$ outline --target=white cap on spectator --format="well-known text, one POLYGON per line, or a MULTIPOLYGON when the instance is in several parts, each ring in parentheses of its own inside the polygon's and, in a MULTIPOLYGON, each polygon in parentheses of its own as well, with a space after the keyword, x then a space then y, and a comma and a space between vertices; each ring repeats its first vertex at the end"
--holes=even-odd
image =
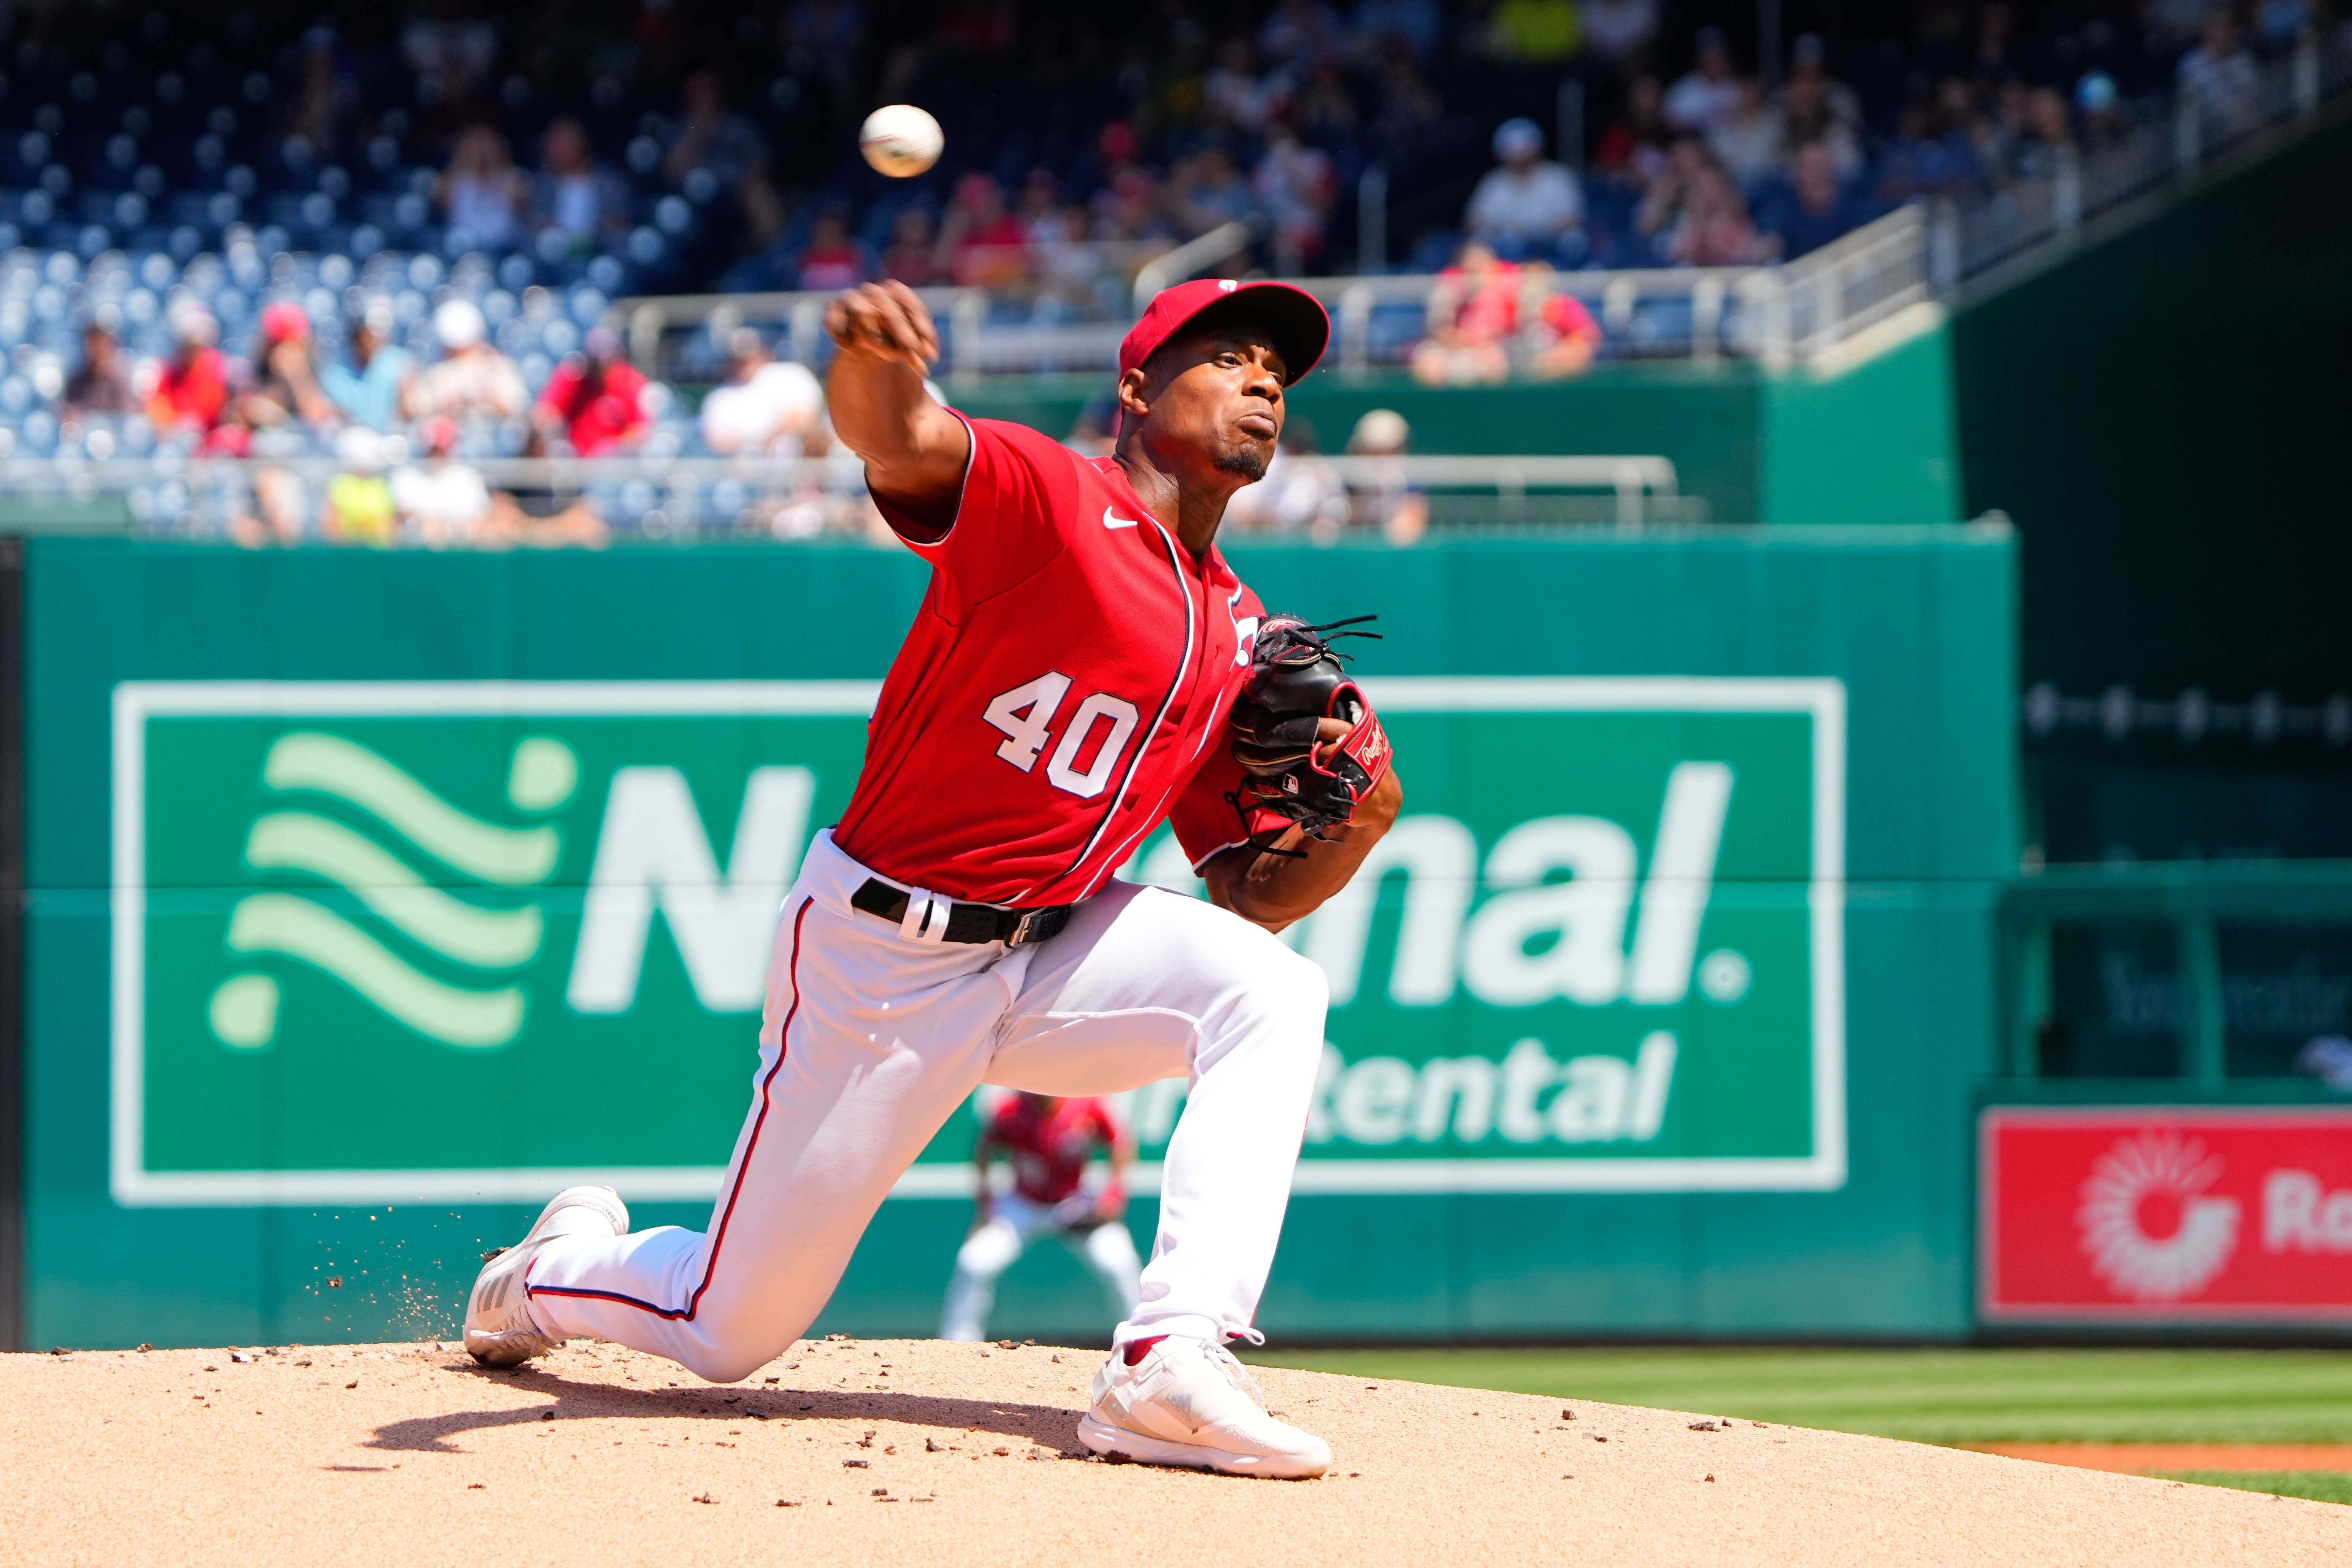
POLYGON ((1492 145, 1494 155, 1499 159, 1507 159, 1519 154, 1539 154, 1543 147, 1543 131, 1531 120, 1520 117, 1506 121, 1494 133, 1492 145))
POLYGON ((352 426, 343 428, 335 440, 335 453, 340 463, 346 470, 362 475, 379 473, 389 465, 390 458, 385 438, 373 430, 362 426, 352 426))
POLYGON ((478 307, 464 299, 452 299, 445 301, 436 309, 434 315, 435 332, 444 347, 454 352, 469 348, 482 342, 486 333, 485 319, 478 307))
POLYGON ((396 318, 389 300, 376 300, 368 304, 362 319, 366 329, 378 340, 390 341, 396 330, 396 318))
POLYGON ((209 346, 217 340, 217 322, 208 308, 194 300, 183 300, 173 306, 169 314, 170 326, 174 336, 182 342, 209 346))
POLYGON ((1410 438, 1410 425, 1399 412, 1386 408, 1374 408, 1362 415, 1354 427, 1348 445, 1349 452, 1359 455, 1384 456, 1402 452, 1410 438))

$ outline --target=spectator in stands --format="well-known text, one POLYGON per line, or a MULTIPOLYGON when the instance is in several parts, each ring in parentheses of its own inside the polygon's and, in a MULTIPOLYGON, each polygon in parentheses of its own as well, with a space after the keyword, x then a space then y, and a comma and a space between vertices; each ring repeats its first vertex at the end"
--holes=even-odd
POLYGON ((161 436, 177 436, 206 444, 220 422, 227 403, 226 362, 216 347, 217 323, 210 310, 190 299, 175 304, 169 316, 175 346, 162 366, 147 404, 148 416, 161 436))
MULTIPOLYGON (((260 316, 259 339, 253 356, 251 382, 231 401, 231 417, 251 433, 271 432, 294 438, 340 424, 341 415, 320 384, 313 361, 311 328, 300 304, 282 300, 265 308, 260 316)), ((256 455, 291 456, 295 448, 282 441, 278 451, 256 455)))
POLYGON ((1570 266, 1580 260, 1584 247, 1584 203, 1577 177, 1563 165, 1542 160, 1543 135, 1532 120, 1509 120, 1496 131, 1491 146, 1499 165, 1485 175, 1475 188, 1464 217, 1466 229, 1507 260, 1540 256, 1570 266))
POLYGON ((1027 274, 1026 239, 1017 218, 1005 208, 1001 187, 992 175, 976 170, 959 180, 939 237, 938 252, 951 281, 965 287, 1004 287, 1021 282, 1027 274))
POLYGON ((799 259, 794 286, 805 291, 835 291, 850 289, 866 280, 871 270, 866 254, 852 236, 845 215, 837 209, 829 209, 814 220, 809 240, 799 259))
POLYGON ((1321 263, 1326 222, 1336 196, 1337 177, 1329 156, 1320 150, 1304 145, 1286 119, 1276 121, 1269 132, 1265 153, 1252 176, 1251 189, 1255 204, 1270 222, 1272 263, 1277 274, 1296 275, 1321 263))
POLYGON ((1349 500, 1346 488, 1330 464, 1320 457, 1313 421, 1295 414, 1286 423, 1278 447, 1262 479, 1234 492, 1225 515, 1226 523, 1243 532, 1307 533, 1316 544, 1335 543, 1349 517, 1349 500))
POLYGON ((487 80, 497 61, 499 40, 494 22, 466 17, 460 5, 443 4, 429 8, 443 15, 414 16, 402 26, 400 43, 401 57, 419 79, 419 87, 436 100, 466 100, 487 80))
POLYGON ((95 321, 84 327, 82 334, 83 356, 81 364, 65 384, 62 402, 68 415, 126 415, 139 410, 140 403, 122 359, 117 336, 95 321))
POLYGON ((1378 108, 1370 127, 1376 143, 1396 148, 1409 142, 1418 133, 1444 118, 1446 105, 1427 80, 1415 57, 1402 47, 1391 46, 1376 67, 1378 108))
MULTIPOLYGON (((1540 317, 1521 326, 1522 373, 1530 379, 1544 381, 1562 379, 1582 374, 1597 355, 1604 341, 1601 330, 1585 304, 1574 296, 1544 288, 1540 317)), ((1551 270, 1546 263, 1537 261, 1523 264, 1523 271, 1538 279, 1551 270)))
POLYGON ((1769 100, 1760 79, 1750 77, 1740 80, 1738 100, 1732 111, 1718 121, 1707 136, 1707 144, 1720 164, 1743 189, 1755 189, 1762 180, 1780 168, 1786 156, 1786 130, 1784 111, 1769 100))
POLYGON ((1977 182, 1983 169, 1967 126, 1944 124, 1932 102, 1916 99, 1901 110, 1896 137, 1885 154, 1880 170, 1879 196, 1890 205, 1943 194, 1977 182))
POLYGON ((505 138, 490 125, 478 123, 460 134, 450 160, 435 184, 434 198, 452 227, 467 230, 475 247, 495 250, 510 245, 518 237, 520 215, 528 207, 529 193, 525 181, 514 166, 505 138))
POLYGON ((815 376, 805 365, 773 359, 761 332, 747 325, 737 329, 730 338, 730 371, 727 381, 706 396, 698 416, 702 439, 711 452, 723 456, 797 456, 823 449, 824 393, 815 376))
POLYGON ((1833 154, 1826 144, 1817 141, 1802 144, 1795 152, 1787 185, 1768 201, 1760 215, 1760 226, 1777 240, 1780 259, 1793 259, 1835 239, 1857 226, 1864 216, 1840 180, 1833 154))
POLYGON ((1247 221, 1258 211, 1257 200, 1234 166, 1232 157, 1222 146, 1212 145, 1178 163, 1164 195, 1168 216, 1185 237, 1193 237, 1231 222, 1247 221))
POLYGON ((1702 153, 1683 188, 1670 222, 1659 235, 1658 248, 1663 259, 1678 266, 1701 267, 1736 266, 1768 258, 1770 247, 1758 233, 1741 194, 1724 171, 1702 153))
POLYGON ((390 491, 401 529, 410 539, 431 549, 487 542, 494 513, 491 495, 479 470, 453 458, 459 433, 454 420, 436 418, 425 421, 418 428, 425 460, 401 465, 390 477, 390 491))
POLYGON ((409 418, 446 417, 462 423, 472 420, 506 420, 520 416, 529 404, 528 394, 516 363, 487 341, 487 324, 478 308, 462 298, 445 300, 433 313, 434 331, 445 352, 446 358, 419 371, 410 383, 405 411, 409 418))
POLYGON ((2074 153, 2073 135, 2065 98, 2053 88, 2034 88, 2026 97, 2021 131, 2007 148, 2007 175, 2011 180, 2024 184, 2043 184, 2055 178, 2063 162, 2074 153))
POLYGON ((1699 175, 1711 160, 1702 138, 1688 132, 1675 134, 1667 148, 1664 162, 1656 177, 1652 180, 1633 219, 1636 232, 1652 239, 1655 259, 1664 259, 1664 237, 1675 226, 1692 196, 1699 175))
POLYGON ((1360 0, 1349 18, 1350 47, 1362 57, 1376 58, 1394 42, 1417 58, 1426 58, 1436 53, 1443 37, 1444 18, 1436 0, 1360 0))
POLYGON ((555 231, 573 256, 584 257, 625 238, 629 226, 629 195, 626 184, 614 171, 598 166, 593 158, 587 133, 579 121, 567 117, 552 121, 542 136, 541 168, 534 183, 533 220, 541 232, 555 231))
POLYGON ((1428 498, 1411 479, 1402 459, 1410 442, 1410 426, 1402 416, 1391 409, 1375 408, 1359 417, 1346 449, 1350 457, 1376 459, 1349 483, 1350 521, 1358 527, 1378 528, 1391 545, 1413 544, 1426 531, 1429 518, 1428 498))
POLYGON ((1498 384, 1511 374, 1514 348, 1525 350, 1529 374, 1543 380, 1578 374, 1589 364, 1602 341, 1600 330, 1581 302, 1548 288, 1549 268, 1539 261, 1520 266, 1499 259, 1489 247, 1474 238, 1463 244, 1456 263, 1444 271, 1429 300, 1427 336, 1412 353, 1412 374, 1425 384, 1498 384), (1535 320, 1522 322, 1529 293, 1539 293, 1543 303, 1535 320))
POLYGON ((391 305, 380 300, 371 304, 349 329, 347 362, 327 365, 320 373, 320 384, 345 419, 381 433, 390 433, 400 421, 402 396, 414 368, 413 356, 393 341, 397 327, 391 305))
POLYGON ((1305 141, 1319 146, 1343 146, 1353 142, 1361 118, 1339 62, 1327 59, 1316 62, 1287 100, 1287 119, 1305 141))
POLYGON ((1578 11, 1570 0, 1500 0, 1489 16, 1485 42, 1496 58, 1532 64, 1552 64, 1567 60, 1576 53, 1581 37, 1578 11))
POLYGON ((583 458, 618 455, 635 447, 651 427, 644 406, 647 380, 624 357, 618 334, 600 325, 587 332, 582 354, 566 356, 548 379, 532 416, 542 443, 553 452, 560 442, 583 458))
POLYGON ((1593 161, 1593 171, 1621 186, 1637 193, 1646 191, 1665 167, 1671 134, 1663 116, 1661 86, 1654 76, 1637 76, 1628 86, 1624 112, 1604 131, 1593 161))
POLYGON ((668 127, 663 170, 672 183, 682 183, 695 168, 707 169, 730 195, 753 246, 770 244, 784 226, 784 208, 770 175, 769 151, 765 139, 749 118, 726 107, 724 84, 715 72, 701 71, 688 77, 683 87, 683 115, 668 127))
POLYGON ((1175 193, 1163 191, 1144 169, 1129 168, 1121 171, 1106 189, 1097 193, 1094 200, 1093 238, 1105 242, 1145 245, 1171 242, 1179 233, 1164 208, 1175 205, 1175 193))
POLYGON ((1660 19, 1658 0, 1584 0, 1581 19, 1586 47, 1593 54, 1623 68, 1644 57, 1656 33, 1660 19))
POLYGON ((1733 112, 1738 105, 1739 91, 1726 36, 1718 26, 1701 27, 1696 37, 1695 68, 1675 80, 1664 98, 1663 110, 1666 121, 1675 129, 1705 135, 1733 112))
POLYGON ((243 543, 255 544, 269 538, 287 542, 302 537, 310 512, 309 489, 301 476, 274 460, 307 456, 309 438, 340 422, 340 416, 316 378, 310 323, 299 304, 280 300, 263 310, 248 378, 231 394, 224 420, 212 439, 216 447, 267 461, 253 471, 255 512, 239 520, 233 531, 243 543))
POLYGON ((940 264, 931 214, 927 207, 916 203, 900 209, 892 223, 892 242, 881 258, 881 275, 916 288, 930 287, 947 281, 947 274, 940 264))
POLYGON ((1850 89, 1828 77, 1823 62, 1824 51, 1818 35, 1806 35, 1797 40, 1796 59, 1789 79, 1777 98, 1782 112, 1785 141, 1791 147, 1818 142, 1827 149, 1842 181, 1851 181, 1862 172, 1865 162, 1860 135, 1861 122, 1859 105, 1850 89))
POLYGON ((362 106, 358 73, 331 27, 314 27, 303 37, 299 83, 284 123, 285 134, 304 140, 322 160, 330 160, 356 126, 362 106))
POLYGON ((1260 73, 1248 38, 1234 35, 1220 46, 1219 63, 1203 79, 1202 92, 1203 108, 1211 122, 1242 137, 1254 138, 1264 131, 1270 116, 1286 98, 1290 81, 1282 72, 1260 73))
POLYGON ((2204 135, 2211 141, 2236 136, 2261 126, 2261 75, 2251 53, 2242 45, 2231 9, 2217 5, 2207 11, 2201 21, 2199 44, 2182 57, 2177 68, 2179 88, 2196 101, 2204 135))
POLYGON ((2128 141, 2136 128, 2114 79, 2103 70, 2086 73, 2075 85, 2075 105, 2080 113, 2080 139, 2086 153, 2101 153, 2128 141))
POLYGON ((2006 0, 1989 0, 1977 14, 1977 32, 1970 53, 1968 73, 1982 91, 2016 79, 2021 66, 2016 52, 2014 16, 2006 0))
POLYGON ((386 437, 362 426, 350 426, 339 433, 334 446, 339 468, 328 483, 319 516, 320 535, 333 542, 384 547, 393 543, 397 525, 397 509, 384 473, 387 466, 386 437))

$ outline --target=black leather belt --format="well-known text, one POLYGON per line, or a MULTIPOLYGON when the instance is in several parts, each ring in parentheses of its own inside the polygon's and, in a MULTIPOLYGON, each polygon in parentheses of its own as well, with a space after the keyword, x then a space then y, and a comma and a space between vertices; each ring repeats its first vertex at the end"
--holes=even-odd
MULTIPOLYGON (((952 901, 940 895, 927 894, 922 917, 912 933, 921 940, 972 944, 1001 941, 1014 946, 1044 941, 1065 928, 1075 906, 1069 904, 1025 910, 980 903, 952 901)), ((852 895, 851 905, 860 910, 907 927, 909 910, 909 892, 878 879, 869 879, 852 895)))

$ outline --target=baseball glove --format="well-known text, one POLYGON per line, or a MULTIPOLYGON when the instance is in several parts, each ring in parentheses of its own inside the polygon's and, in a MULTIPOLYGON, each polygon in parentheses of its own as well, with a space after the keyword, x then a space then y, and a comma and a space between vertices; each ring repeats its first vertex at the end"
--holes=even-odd
POLYGON ((1379 637, 1379 633, 1339 630, 1376 617, 1365 616, 1316 626, 1290 615, 1266 617, 1256 633, 1252 668, 1230 716, 1233 753, 1245 773, 1241 788, 1229 796, 1252 843, 1266 853, 1294 853, 1272 849, 1270 839, 1295 826, 1318 839, 1330 827, 1344 823, 1388 772, 1391 754, 1388 739, 1360 688, 1343 670, 1347 656, 1329 646, 1339 637, 1379 637), (1352 726, 1345 739, 1318 747, 1319 721, 1338 718, 1352 726))

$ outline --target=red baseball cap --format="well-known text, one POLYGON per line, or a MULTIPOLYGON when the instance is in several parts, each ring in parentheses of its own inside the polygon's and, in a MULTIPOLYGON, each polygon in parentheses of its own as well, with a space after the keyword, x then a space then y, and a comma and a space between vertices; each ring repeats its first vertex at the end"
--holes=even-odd
POLYGON ((1286 366, 1286 384, 1295 384, 1310 371, 1325 351, 1330 332, 1329 319, 1319 300, 1301 289, 1280 282, 1198 279, 1158 292, 1119 345, 1118 374, 1138 367, 1195 317, 1229 300, 1246 300, 1252 314, 1272 333, 1286 366))

